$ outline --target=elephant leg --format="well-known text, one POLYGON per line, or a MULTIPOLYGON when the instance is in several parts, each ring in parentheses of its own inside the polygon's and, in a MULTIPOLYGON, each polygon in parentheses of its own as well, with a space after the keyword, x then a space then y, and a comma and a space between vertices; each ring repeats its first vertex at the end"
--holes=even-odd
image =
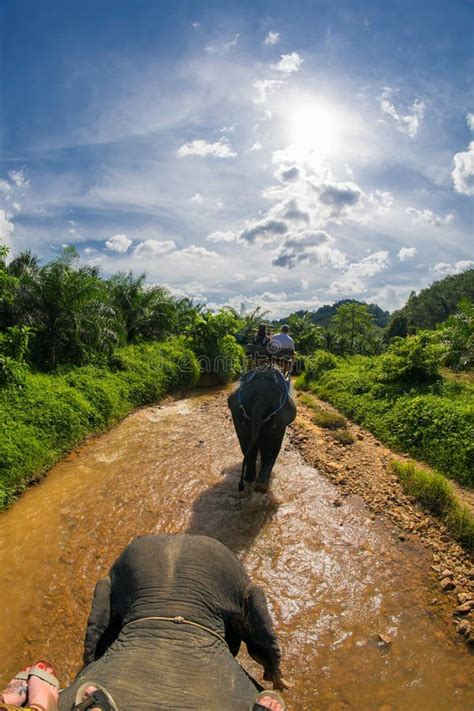
POLYGON ((265 594, 261 588, 251 584, 247 589, 245 595, 245 620, 242 638, 246 644, 249 654, 264 667, 264 679, 278 685, 281 678, 280 664, 281 660, 281 654, 278 642, 268 608, 265 594))
POLYGON ((252 451, 246 458, 246 464, 245 468, 244 481, 248 483, 253 483, 256 478, 256 472, 258 449, 257 445, 252 451))
POLYGON ((261 433, 260 453, 261 451, 261 466, 256 483, 255 490, 265 494, 268 490, 273 467, 280 451, 285 431, 285 427, 271 427, 271 425, 261 433))

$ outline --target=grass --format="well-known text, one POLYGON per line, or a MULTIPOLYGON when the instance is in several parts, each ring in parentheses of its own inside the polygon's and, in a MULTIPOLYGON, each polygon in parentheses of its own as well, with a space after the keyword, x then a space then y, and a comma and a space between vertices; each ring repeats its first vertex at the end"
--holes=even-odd
POLYGON ((325 370, 317 380, 305 374, 298 379, 296 386, 305 388, 304 397, 310 397, 312 393, 334 405, 340 412, 372 432, 382 441, 395 450, 409 453, 412 457, 421 460, 467 487, 474 487, 474 412, 472 387, 467 373, 461 379, 450 377, 438 377, 431 382, 387 380, 380 367, 380 357, 353 356, 337 359, 337 367, 325 370))
POLYGON ((139 406, 158 402, 166 393, 190 387, 195 383, 199 374, 199 366, 193 353, 179 339, 167 342, 129 346, 118 350, 109 367, 87 366, 50 374, 28 372, 21 387, 13 385, 0 389, 0 421, 1 425, 0 452, 0 508, 6 507, 22 490, 46 471, 66 453, 79 444, 89 435, 103 431, 139 406))
POLYGON ((442 519, 453 536, 470 552, 474 552, 474 517, 468 508, 459 504, 456 498, 453 488, 443 475, 435 471, 428 471, 419 467, 412 463, 405 463, 397 461, 392 461, 390 467, 392 471, 399 479, 406 494, 411 496, 415 496, 419 502, 436 516, 442 519))
POLYGON ((300 402, 309 408, 312 412, 311 420, 318 426, 332 431, 333 437, 342 444, 351 444, 355 441, 352 435, 347 429, 347 422, 346 418, 339 414, 321 408, 316 398, 312 395, 308 393, 300 393, 299 398, 300 402))

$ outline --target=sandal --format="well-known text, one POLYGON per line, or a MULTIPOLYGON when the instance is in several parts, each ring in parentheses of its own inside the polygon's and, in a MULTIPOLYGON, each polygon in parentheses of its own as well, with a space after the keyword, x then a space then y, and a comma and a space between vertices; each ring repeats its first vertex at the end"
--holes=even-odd
POLYGON ((102 711, 118 711, 118 708, 109 692, 102 686, 93 681, 89 681, 84 683, 80 686, 76 695, 73 711, 86 711, 89 709, 99 709, 102 711), (95 689, 92 694, 85 696, 85 692, 88 687, 94 687, 95 689))
POLYGON ((269 711, 267 707, 258 702, 265 697, 269 697, 279 702, 282 708, 282 711, 287 711, 287 707, 282 697, 278 692, 270 690, 265 690, 260 692, 254 702, 251 708, 251 711, 269 711))
POLYGON ((47 660, 42 659, 37 661, 33 667, 29 670, 27 678, 31 676, 37 677, 46 682, 50 684, 54 687, 59 690, 60 686, 58 679, 57 679, 53 665, 47 660), (52 669, 53 673, 47 672, 44 667, 48 667, 52 669))

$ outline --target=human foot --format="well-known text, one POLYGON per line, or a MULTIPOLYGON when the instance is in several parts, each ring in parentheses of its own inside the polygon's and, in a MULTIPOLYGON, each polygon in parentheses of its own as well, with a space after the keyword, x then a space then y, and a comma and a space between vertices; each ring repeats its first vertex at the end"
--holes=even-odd
POLYGON ((17 673, 15 677, 11 680, 7 686, 0 694, 0 702, 21 707, 26 702, 27 694, 27 685, 28 673, 31 667, 27 667, 24 669, 17 673))
POLYGON ((47 660, 39 660, 30 670, 28 676, 28 686, 27 690, 28 696, 28 706, 39 711, 56 711, 58 702, 59 693, 59 685, 54 668, 47 660))
POLYGON ((286 705, 283 699, 278 692, 272 691, 263 691, 258 695, 256 700, 254 704, 253 711, 258 711, 261 709, 271 709, 271 711, 286 711, 286 705))
POLYGON ((74 707, 74 711, 117 711, 117 707, 108 691, 103 687, 90 682, 87 682, 81 686, 77 693, 74 707))

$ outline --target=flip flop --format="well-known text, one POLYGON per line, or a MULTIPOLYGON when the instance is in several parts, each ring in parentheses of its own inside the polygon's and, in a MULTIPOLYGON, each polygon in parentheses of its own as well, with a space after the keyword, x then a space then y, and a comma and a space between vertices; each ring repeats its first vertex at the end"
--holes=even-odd
POLYGON ((102 711, 118 711, 118 707, 109 692, 104 687, 93 681, 88 681, 80 685, 75 698, 75 703, 73 707, 73 711, 86 711, 89 709, 99 709, 102 711), (84 696, 86 689, 92 686, 96 689, 90 696, 84 696))
POLYGON ((287 707, 282 697, 278 692, 271 690, 265 690, 260 692, 257 697, 251 708, 251 711, 269 711, 267 707, 259 703, 259 699, 261 700, 266 696, 278 701, 282 707, 282 711, 287 711, 287 707))
POLYGON ((55 673, 53 665, 47 660, 41 659, 36 662, 34 666, 30 669, 28 673, 28 677, 33 676, 37 677, 50 684, 59 690, 60 685, 55 673), (45 671, 41 665, 51 668, 54 673, 49 673, 45 671))

